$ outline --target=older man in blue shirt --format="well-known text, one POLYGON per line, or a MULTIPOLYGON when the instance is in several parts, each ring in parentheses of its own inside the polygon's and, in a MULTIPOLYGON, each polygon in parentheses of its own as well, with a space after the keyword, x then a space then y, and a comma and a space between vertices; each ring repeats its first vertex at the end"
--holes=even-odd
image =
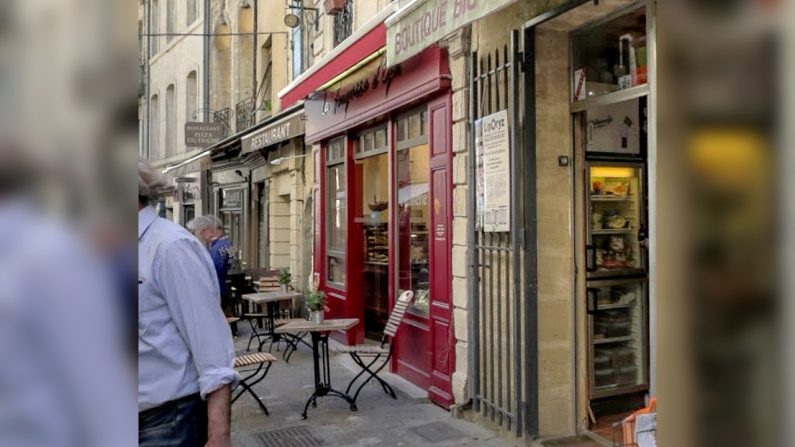
POLYGON ((232 388, 240 381, 233 367, 234 355, 231 333, 219 304, 219 290, 213 264, 206 250, 194 236, 173 222, 158 217, 149 203, 162 185, 147 163, 139 161, 139 341, 139 445, 222 446, 227 447, 231 444, 230 423, 230 397, 232 388))
POLYGON ((186 225, 187 229, 192 233, 203 243, 207 246, 217 274, 220 292, 223 298, 226 293, 226 280, 228 272, 234 259, 234 249, 232 243, 224 234, 223 224, 221 220, 215 216, 206 215, 194 218, 186 225))

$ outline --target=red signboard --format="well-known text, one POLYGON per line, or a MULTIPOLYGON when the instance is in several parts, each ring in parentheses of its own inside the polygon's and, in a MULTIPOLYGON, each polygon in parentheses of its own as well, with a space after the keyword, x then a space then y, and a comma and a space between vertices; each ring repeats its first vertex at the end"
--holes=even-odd
POLYGON ((448 62, 444 49, 434 46, 401 64, 387 68, 385 59, 376 59, 372 65, 362 68, 365 72, 356 74, 356 82, 343 82, 324 91, 317 91, 305 102, 305 111, 307 118, 305 139, 309 143, 314 143, 377 117, 395 109, 426 99, 431 94, 449 86, 450 80, 448 62))

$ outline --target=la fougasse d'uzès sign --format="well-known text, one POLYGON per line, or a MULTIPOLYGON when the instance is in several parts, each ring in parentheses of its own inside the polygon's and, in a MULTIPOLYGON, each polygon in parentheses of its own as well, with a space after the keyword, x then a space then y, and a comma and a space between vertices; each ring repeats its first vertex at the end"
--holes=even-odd
POLYGON ((387 59, 389 67, 404 61, 458 28, 482 17, 516 0, 428 0, 409 12, 393 20, 387 20, 387 59))

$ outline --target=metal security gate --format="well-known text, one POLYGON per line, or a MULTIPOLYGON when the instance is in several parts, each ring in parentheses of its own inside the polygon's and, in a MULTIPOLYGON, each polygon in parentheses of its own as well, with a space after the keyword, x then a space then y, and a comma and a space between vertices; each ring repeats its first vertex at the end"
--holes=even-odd
POLYGON ((537 375, 537 316, 535 171, 534 28, 512 31, 510 45, 484 55, 473 52, 470 61, 470 98, 471 136, 469 150, 469 216, 468 223, 469 313, 469 373, 473 410, 520 436, 536 437, 538 433, 537 375), (510 232, 484 232, 477 217, 478 169, 474 121, 492 113, 508 109, 510 139, 511 211, 510 232))

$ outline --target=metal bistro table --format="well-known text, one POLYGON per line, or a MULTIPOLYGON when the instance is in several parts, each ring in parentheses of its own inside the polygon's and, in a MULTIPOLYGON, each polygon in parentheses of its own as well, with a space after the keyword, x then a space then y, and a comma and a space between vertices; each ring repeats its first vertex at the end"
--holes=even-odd
POLYGON ((354 400, 348 395, 332 388, 331 381, 328 341, 329 332, 336 330, 347 330, 357 325, 360 321, 354 317, 347 319, 327 319, 323 323, 317 324, 307 321, 295 321, 282 326, 276 329, 276 333, 301 332, 311 332, 314 366, 314 380, 315 390, 306 403, 301 418, 306 419, 310 402, 315 408, 317 405, 317 398, 329 395, 341 398, 349 404, 351 411, 358 411, 354 400))
MULTIPOLYGON (((267 292, 247 294, 242 295, 242 298, 256 305, 267 304, 267 332, 265 336, 270 338, 271 342, 278 342, 280 338, 279 334, 275 332, 275 316, 278 310, 277 304, 282 301, 290 300, 303 297, 301 293, 294 291, 284 292, 280 291, 267 292)), ((261 334, 257 334, 258 341, 260 341, 258 350, 261 350, 264 343, 267 339, 261 341, 259 338, 261 334)))

